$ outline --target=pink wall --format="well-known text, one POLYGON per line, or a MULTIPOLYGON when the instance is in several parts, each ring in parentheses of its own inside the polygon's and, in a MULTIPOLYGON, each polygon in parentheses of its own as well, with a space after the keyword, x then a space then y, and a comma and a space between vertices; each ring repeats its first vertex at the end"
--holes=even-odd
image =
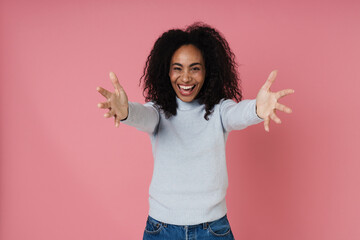
POLYGON ((153 163, 148 135, 124 125, 115 128, 112 120, 103 118, 104 111, 97 108, 97 103, 104 100, 96 90, 97 86, 113 89, 107 73, 114 70, 132 101, 144 102, 138 82, 146 58, 156 38, 164 31, 174 27, 182 27, 199 19, 216 27, 225 35, 237 57, 246 98, 255 98, 258 90, 272 69, 280 70, 271 90, 295 88, 295 94, 281 100, 293 109, 292 115, 278 112, 283 124, 270 123, 270 133, 265 133, 262 123, 230 134, 227 149, 228 158, 229 186, 227 198, 229 219, 236 239, 257 240, 263 239, 278 240, 351 240, 360 239, 360 163, 359 89, 360 85, 359 57, 360 53, 360 1, 280 1, 160 1, 27 1, 1 0, 0 5, 0 104, 1 108, 0 129, 0 240, 141 239, 148 211, 148 188, 151 180, 153 163))

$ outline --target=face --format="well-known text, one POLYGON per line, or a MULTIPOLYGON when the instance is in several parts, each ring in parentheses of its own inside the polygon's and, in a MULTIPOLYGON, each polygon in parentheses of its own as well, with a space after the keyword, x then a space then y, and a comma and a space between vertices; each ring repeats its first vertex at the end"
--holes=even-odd
POLYGON ((200 50, 193 45, 189 44, 190 45, 184 45, 177 49, 174 53, 171 60, 169 74, 170 79, 172 86, 175 91, 178 98, 184 102, 189 102, 193 101, 200 91, 205 79, 205 69, 204 60, 200 50))

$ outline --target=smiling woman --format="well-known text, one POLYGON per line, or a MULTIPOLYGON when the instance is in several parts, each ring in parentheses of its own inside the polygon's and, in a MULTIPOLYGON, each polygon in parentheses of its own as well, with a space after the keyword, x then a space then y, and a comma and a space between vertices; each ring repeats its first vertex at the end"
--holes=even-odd
POLYGON ((290 109, 276 101, 280 98, 294 91, 290 89, 272 93, 270 87, 276 76, 276 71, 272 72, 255 99, 241 100, 242 96, 238 84, 238 77, 233 55, 226 40, 214 29, 204 24, 197 23, 186 28, 186 30, 176 29, 169 30, 157 39, 146 62, 142 79, 144 83, 144 91, 147 103, 143 104, 129 101, 125 92, 114 73, 109 74, 115 89, 114 93, 99 87, 98 91, 107 98, 107 102, 100 103, 98 107, 111 109, 105 117, 114 116, 117 127, 120 122, 134 127, 149 134, 151 140, 154 159, 154 170, 149 192, 149 212, 144 231, 143 239, 212 239, 217 238, 233 240, 234 238, 227 216, 227 210, 225 197, 228 184, 225 150, 227 137, 231 130, 239 130, 264 121, 267 132, 270 118, 280 124, 280 120, 275 114, 276 109, 290 113, 290 109))

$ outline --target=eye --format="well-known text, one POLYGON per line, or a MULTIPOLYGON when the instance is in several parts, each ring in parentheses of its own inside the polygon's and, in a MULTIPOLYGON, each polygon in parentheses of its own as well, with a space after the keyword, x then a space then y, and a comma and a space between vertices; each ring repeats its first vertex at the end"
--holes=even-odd
POLYGON ((199 67, 195 67, 191 70, 195 71, 199 71, 201 69, 199 67))
POLYGON ((181 71, 181 68, 179 67, 174 67, 173 70, 177 71, 181 71))

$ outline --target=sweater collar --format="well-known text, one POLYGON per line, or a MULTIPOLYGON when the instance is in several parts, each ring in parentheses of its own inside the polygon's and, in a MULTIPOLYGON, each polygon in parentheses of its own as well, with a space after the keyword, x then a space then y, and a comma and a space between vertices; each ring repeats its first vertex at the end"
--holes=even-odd
POLYGON ((194 108, 198 106, 200 106, 200 104, 199 99, 194 99, 193 101, 189 102, 184 102, 181 100, 176 96, 176 100, 178 108, 178 109, 183 110, 189 110, 194 108))

